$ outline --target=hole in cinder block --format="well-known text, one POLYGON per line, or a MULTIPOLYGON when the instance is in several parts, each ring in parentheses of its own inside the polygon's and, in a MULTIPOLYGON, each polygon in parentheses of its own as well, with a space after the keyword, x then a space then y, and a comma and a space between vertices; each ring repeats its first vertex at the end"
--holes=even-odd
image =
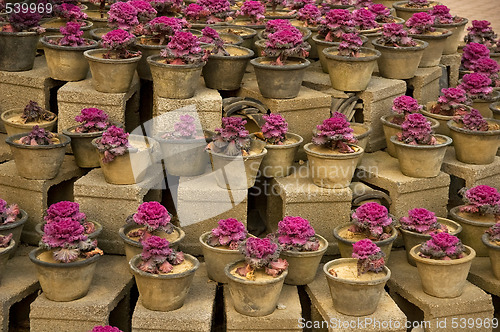
POLYGON ((38 295, 38 291, 27 296, 20 301, 12 305, 9 311, 9 332, 30 332, 30 327, 29 317, 30 307, 31 303, 36 299, 38 295))
POLYGON ((449 196, 448 204, 447 206, 448 210, 456 206, 463 204, 463 203, 462 199, 458 193, 458 192, 461 188, 465 187, 465 180, 460 178, 453 175, 450 175, 449 196))
POLYGON ((135 129, 141 125, 140 104, 140 92, 135 92, 127 101, 125 107, 125 128, 127 132, 131 132, 135 129))
POLYGON ((140 98, 139 109, 139 115, 140 123, 142 124, 152 119, 153 109, 153 82, 148 80, 141 80, 140 98))
POLYGON ((407 82, 407 91, 406 89, 405 95, 410 96, 414 98, 414 87, 407 82))
POLYGON ((121 331, 126 332, 131 332, 131 319, 132 315, 130 310, 131 306, 130 294, 126 294, 124 298, 120 300, 114 309, 110 312, 109 319, 109 325, 116 327, 118 327, 121 331))
POLYGON ((53 80, 56 82, 56 86, 52 87, 49 91, 49 95, 48 106, 48 110, 58 115, 57 91, 67 82, 63 81, 53 80))
POLYGON ((216 293, 213 305, 212 317, 211 328, 211 332, 222 332, 226 331, 227 324, 225 311, 223 285, 219 283, 216 289, 216 293))
MULTIPOLYGON (((424 321, 424 314, 422 310, 395 292, 389 292, 391 297, 400 309, 406 316, 409 323, 408 326, 415 326, 424 321)), ((411 327, 406 330, 409 332, 413 329, 411 327)))
POLYGON ((79 178, 74 178, 67 180, 55 185, 51 186, 48 191, 47 202, 47 207, 57 202, 64 201, 74 201, 73 189, 75 181, 79 178))
POLYGON ((364 123, 364 118, 363 109, 364 109, 363 105, 364 105, 362 100, 360 99, 355 107, 355 112, 352 121, 356 122, 357 123, 364 123))
MULTIPOLYGON (((306 291, 305 290, 305 286, 297 286, 298 293, 301 306, 302 318, 306 321, 312 321, 311 308, 311 301, 306 291)), ((302 330, 305 332, 311 332, 313 328, 307 328, 307 327, 302 330)))

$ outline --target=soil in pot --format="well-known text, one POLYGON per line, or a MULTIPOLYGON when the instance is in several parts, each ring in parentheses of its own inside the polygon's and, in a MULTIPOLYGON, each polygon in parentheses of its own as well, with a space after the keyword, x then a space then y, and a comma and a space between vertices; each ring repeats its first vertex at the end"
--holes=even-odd
POLYGON ((8 136, 24 133, 28 133, 32 130, 33 126, 37 125, 42 128, 48 131, 54 130, 57 119, 57 115, 51 112, 47 111, 49 113, 53 115, 54 119, 50 121, 41 120, 39 121, 24 123, 24 121, 21 117, 23 113, 23 109, 19 108, 4 111, 0 117, 4 124, 8 136))
POLYGON ((293 168, 292 165, 299 147, 303 141, 302 137, 296 134, 291 133, 287 133, 286 138, 282 145, 267 144, 266 147, 267 153, 264 157, 260 166, 260 168, 262 175, 269 178, 274 177, 285 177, 292 173, 293 168))

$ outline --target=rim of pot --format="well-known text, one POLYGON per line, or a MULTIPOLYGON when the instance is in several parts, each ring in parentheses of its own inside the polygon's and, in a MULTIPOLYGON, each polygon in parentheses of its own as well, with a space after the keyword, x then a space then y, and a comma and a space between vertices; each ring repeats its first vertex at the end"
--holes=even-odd
MULTIPOLYGON (((135 45, 136 45, 141 48, 153 50, 160 50, 166 47, 166 44, 162 44, 154 45, 140 43, 139 41, 136 41, 135 45)), ((145 37, 143 38, 153 39, 153 37, 145 37)))
POLYGON ((495 224, 494 220, 493 222, 483 222, 465 218, 459 215, 458 212, 460 212, 460 208, 465 205, 460 205, 450 209, 449 212, 450 216, 451 216, 458 219, 458 222, 461 222, 475 226, 482 227, 490 227, 494 225, 495 224))
MULTIPOLYGON (((204 247, 209 248, 209 250, 215 251, 221 253, 237 253, 240 251, 237 249, 230 249, 215 247, 210 245, 206 242, 207 238, 211 233, 211 230, 200 235, 199 240, 199 241, 204 247)), ((247 233, 247 239, 250 238, 254 238, 257 237, 249 233, 247 233)))
MULTIPOLYGON (((392 114, 388 114, 381 117, 380 118, 380 119, 383 124, 393 128, 397 128, 397 129, 401 130, 402 126, 391 122, 391 121, 387 120, 398 115, 393 113, 392 114)), ((436 129, 440 124, 437 120, 431 117, 426 117, 426 118, 430 123, 431 121, 431 127, 432 129, 436 129)))
POLYGON ((424 258, 418 255, 418 251, 422 244, 418 244, 410 249, 410 255, 414 260, 425 264, 428 262, 432 262, 433 265, 447 266, 460 264, 465 262, 471 260, 476 257, 476 251, 471 247, 467 245, 464 245, 465 250, 464 250, 467 254, 467 256, 458 259, 444 260, 438 260, 430 258, 424 258))
MULTIPOLYGON (((158 133, 153 139, 160 143, 172 144, 179 143, 184 144, 197 143, 204 142, 209 143, 213 141, 213 137, 215 134, 214 132, 207 130, 203 130, 203 134, 206 138, 201 138, 185 139, 181 138, 177 139, 164 138, 160 137, 166 132, 158 133)), ((196 130, 198 131, 196 132, 201 134, 201 130, 196 130)))
POLYGON ((0 248, 0 254, 3 255, 9 254, 14 248, 16 244, 15 240, 12 238, 10 241, 8 246, 4 248, 0 248))
POLYGON ((391 50, 397 50, 400 52, 413 52, 419 50, 424 49, 428 47, 428 42, 427 42, 423 40, 413 38, 413 39, 417 44, 416 46, 400 47, 388 46, 381 44, 377 42, 377 39, 372 40, 373 47, 377 47, 382 49, 391 50))
POLYGON ((500 250, 500 245, 496 245, 491 243, 489 238, 489 234, 485 233, 484 233, 481 238, 482 241, 484 245, 488 247, 490 249, 496 250, 500 250))
POLYGON ((328 158, 328 156, 335 156, 335 159, 350 159, 353 157, 351 156, 356 156, 362 154, 364 151, 364 149, 358 145, 352 144, 347 144, 350 146, 355 147, 360 150, 353 152, 355 153, 345 153, 332 155, 323 153, 319 153, 312 150, 309 148, 315 144, 311 142, 312 143, 308 143, 303 147, 306 152, 307 153, 322 158, 328 158))
POLYGON ((27 135, 30 132, 25 132, 27 133, 22 133, 13 135, 6 138, 5 142, 10 145, 19 148, 31 149, 36 150, 46 150, 50 149, 63 147, 71 143, 71 139, 69 136, 59 133, 54 133, 56 137, 60 139, 60 143, 48 145, 27 145, 13 142, 27 135))
POLYGON ((310 65, 310 61, 308 59, 298 58, 293 57, 287 58, 287 60, 294 61, 300 61, 300 64, 288 64, 281 66, 277 66, 265 64, 262 64, 261 61, 272 61, 276 59, 278 57, 256 57, 258 58, 251 59, 250 62, 253 66, 264 68, 272 68, 273 70, 282 71, 298 69, 306 68, 310 65))
MULTIPOLYGON (((453 120, 449 120, 448 122, 447 120, 447 125, 450 130, 464 134, 472 135, 477 136, 496 136, 500 135, 500 129, 495 130, 481 131, 475 131, 462 128, 457 126, 455 121, 453 120)), ((500 126, 500 120, 489 118, 484 119, 489 123, 491 123, 496 124, 500 126)))
MULTIPOLYGON (((96 226, 96 230, 93 232, 85 235, 89 236, 95 233, 98 233, 95 235, 99 235, 102 231, 103 227, 99 222, 90 220, 87 220, 87 222, 91 222, 92 223, 96 226)), ((35 225, 35 230, 37 234, 42 235, 44 234, 42 227, 46 225, 48 223, 44 221, 36 224, 35 225)))
POLYGON ((262 152, 258 154, 246 156, 239 155, 235 156, 230 156, 220 153, 215 152, 211 150, 205 150, 210 154, 211 154, 215 155, 220 158, 225 159, 235 160, 236 159, 241 159, 245 160, 254 159, 260 158, 262 155, 266 155, 267 153, 267 149, 265 148, 263 148, 262 152))
POLYGON ((435 35, 419 34, 410 34, 409 32, 408 36, 414 37, 414 36, 420 39, 433 39, 431 40, 440 39, 444 39, 448 37, 452 34, 452 31, 442 28, 436 28, 435 31, 438 32, 442 31, 443 33, 439 35, 435 35))
MULTIPOLYGON (((219 33, 220 38, 224 41, 223 37, 229 38, 229 39, 234 42, 224 42, 224 45, 234 45, 238 46, 239 44, 243 43, 243 38, 240 36, 235 34, 220 32, 222 33, 219 33)), ((200 44, 209 44, 211 43, 206 43, 200 42, 200 44)))
MULTIPOLYGON (((456 228, 454 232, 449 232, 449 234, 454 235, 459 234, 463 229, 463 227, 457 222, 447 218, 437 217, 436 217, 438 222, 447 226, 449 226, 446 224, 450 224, 452 225, 456 228)), ((425 238, 429 238, 432 236, 429 234, 424 234, 408 230, 402 228, 400 224, 396 227, 396 228, 403 233, 409 233, 414 236, 419 237, 425 238)))
MULTIPOLYGON (((247 54, 241 55, 233 55, 227 56, 216 54, 210 54, 208 59, 212 58, 221 59, 234 60, 247 59, 252 58, 255 54, 253 50, 243 47, 239 45, 229 44, 224 44, 226 50, 229 48, 233 48, 247 52, 247 54)), ((215 46, 212 44, 205 44, 201 46, 204 49, 209 49, 209 50, 215 46)))
POLYGON ((500 101, 496 101, 498 102, 494 102, 489 105, 489 109, 495 114, 496 113, 500 115, 500 101))
MULTIPOLYGON (((222 25, 220 26, 213 27, 214 30, 224 30, 235 29, 233 30, 241 29, 241 31, 245 32, 249 33, 243 36, 238 34, 242 39, 248 39, 252 38, 257 34, 257 30, 248 27, 235 25, 222 25)), ((234 33, 226 32, 224 33, 228 33, 232 34, 234 33)))
MULTIPOLYGON (((73 130, 79 126, 80 125, 76 125, 62 130, 63 134, 64 134, 70 137, 74 136, 77 137, 91 137, 102 136, 105 130, 100 131, 96 132, 86 133, 77 133, 73 131, 71 130, 73 130)), ((119 128, 123 128, 123 124, 116 122, 110 122, 112 126, 113 125, 119 128)))
POLYGON ((202 62, 194 64, 179 64, 179 65, 163 63, 165 62, 161 61, 163 62, 158 61, 164 59, 161 55, 151 55, 147 57, 147 60, 148 64, 153 65, 158 67, 171 68, 178 68, 182 69, 195 68, 203 67, 206 63, 207 62, 202 62))
POLYGON ((36 248, 29 252, 29 257, 32 262, 38 265, 55 268, 77 267, 82 266, 88 265, 95 262, 101 258, 101 255, 98 254, 86 259, 78 261, 66 263, 56 263, 46 262, 41 260, 36 257, 43 252, 51 251, 49 250, 40 248, 36 248))
POLYGON ((300 135, 292 133, 287 133, 286 132, 285 137, 293 137, 297 139, 299 141, 290 144, 276 145, 270 144, 266 144, 266 149, 271 149, 275 150, 286 149, 294 147, 301 144, 303 142, 303 138, 300 135))
POLYGON ((93 39, 85 38, 83 38, 85 41, 93 43, 91 45, 73 46, 65 46, 52 44, 47 41, 53 38, 61 38, 64 36, 60 35, 51 35, 49 36, 43 36, 40 40, 44 47, 65 51, 77 51, 79 52, 83 51, 97 48, 99 45, 97 41, 93 39))
MULTIPOLYGON (((124 153, 135 153, 139 152, 139 149, 135 147, 131 146, 132 147, 128 147, 126 152, 124 153)), ((101 152, 98 150, 96 140, 100 138, 101 137, 95 137, 91 142, 92 145, 96 148, 99 153, 101 152)), ((129 142, 130 144, 130 141, 129 142)))
POLYGON ((135 255, 129 262, 129 266, 133 272, 139 274, 140 276, 152 278, 165 279, 175 279, 185 277, 190 275, 196 272, 200 265, 198 259, 191 255, 184 252, 184 260, 189 259, 189 262, 193 264, 192 268, 186 271, 179 273, 160 274, 156 274, 145 272, 137 268, 137 264, 140 258, 141 254, 135 255))
MULTIPOLYGON (((408 0, 403 0, 405 1, 398 1, 392 4, 392 5, 396 10, 396 7, 398 7, 406 11, 417 12, 423 11, 422 10, 422 9, 426 10, 430 10, 434 7, 432 6, 424 8, 420 8, 404 7, 403 5, 408 3, 408 0)), ((430 0, 432 1, 428 1, 429 3, 429 5, 435 4, 435 5, 439 4, 439 2, 430 0)))
POLYGON ((373 61, 377 59, 381 56, 381 52, 377 50, 369 48, 363 47, 359 48, 362 52, 369 53, 366 56, 352 57, 345 56, 329 53, 334 51, 338 51, 338 46, 331 47, 325 48, 322 52, 327 59, 355 62, 369 62, 373 61))
POLYGON ((104 48, 96 48, 98 49, 94 49, 88 50, 84 52, 84 56, 88 59, 95 62, 106 63, 120 62, 121 64, 138 62, 142 57, 142 55, 140 55, 133 57, 125 59, 106 59, 99 57, 97 57, 92 54, 97 53, 107 52, 108 50, 104 48))
POLYGON ((287 275, 288 273, 288 268, 284 271, 278 276, 277 277, 273 277, 273 279, 259 280, 249 280, 241 278, 239 278, 230 273, 233 268, 237 265, 242 263, 246 263, 244 259, 236 261, 230 263, 224 267, 224 272, 226 276, 234 282, 252 285, 263 285, 277 283, 281 282, 287 275))
MULTIPOLYGON (((102 36, 97 35, 98 31, 102 31, 100 30, 106 31, 106 33, 111 31, 113 29, 105 27, 99 27, 101 28, 97 28, 91 29, 89 33, 92 38, 100 40, 102 39, 102 36)), ((107 23, 107 20, 106 21, 107 23)))
POLYGON ((348 263, 352 262, 357 264, 358 259, 354 258, 339 258, 326 262, 323 267, 323 271, 327 278, 351 285, 375 285, 387 282, 390 278, 392 273, 388 267, 384 266, 385 275, 379 279, 366 281, 346 279, 342 278, 336 277, 330 274, 328 270, 333 266, 331 265, 336 265, 344 263, 348 263))
MULTIPOLYGON (((325 41, 324 39, 325 37, 321 35, 317 34, 312 36, 313 41, 320 44, 321 45, 328 45, 335 46, 335 43, 340 44, 340 42, 334 41, 325 41)), ((363 45, 369 41, 369 40, 366 36, 362 35, 359 35, 363 43, 363 45)))
MULTIPOLYGON (((335 238, 344 242, 353 244, 357 242, 352 240, 343 238, 339 235, 339 231, 343 228, 348 227, 352 225, 354 225, 354 223, 350 222, 351 223, 346 223, 339 225, 338 226, 334 228, 333 233, 335 238)), ((371 241, 379 246, 388 244, 392 242, 393 242, 398 235, 398 231, 394 225, 390 225, 391 229, 391 236, 388 238, 383 240, 377 241, 371 241)), ((395 219, 390 213, 389 215, 394 221, 395 219)))
POLYGON ((301 257, 314 256, 323 255, 327 250, 329 246, 329 243, 325 238, 318 234, 315 234, 315 238, 316 236, 322 243, 323 241, 323 248, 319 248, 318 250, 314 251, 300 251, 282 250, 281 253, 287 256, 297 257, 301 257))
MULTIPOLYGON (((449 116, 440 114, 436 114, 431 112, 427 109, 427 106, 429 106, 437 104, 437 102, 433 101, 429 102, 419 111, 428 118, 431 118, 448 121, 449 120, 453 118, 455 116, 449 116)), ((472 109, 471 107, 466 105, 461 105, 469 111, 472 109)))
POLYGON ((412 149, 420 149, 435 148, 439 148, 450 145, 454 141, 450 137, 440 134, 433 134, 434 137, 443 139, 446 141, 443 143, 441 143, 433 145, 414 145, 405 143, 398 140, 396 135, 392 136, 391 135, 390 141, 394 144, 411 148, 412 149))
MULTIPOLYGON (((140 228, 144 226, 142 225, 137 224, 134 222, 130 223, 128 223, 120 227, 119 232, 120 237, 124 240, 123 241, 130 245, 138 248, 142 248, 142 244, 138 241, 133 240, 129 238, 126 234, 127 233, 133 228, 140 228)), ((179 235, 179 237, 174 241, 170 242, 170 244, 179 242, 185 237, 185 233, 181 228, 174 225, 172 225, 174 229, 179 235)))
MULTIPOLYGON (((7 116, 7 115, 14 114, 22 114, 24 110, 23 108, 14 108, 7 110, 0 114, 0 119, 3 121, 8 121, 7 116)), ((47 110, 45 111, 53 115, 54 115, 54 119, 46 122, 49 123, 57 121, 57 114, 54 113, 50 111, 47 110)), ((14 126, 18 125, 15 123, 8 123, 14 126)))
POLYGON ((452 23, 444 24, 443 23, 433 24, 433 27, 441 28, 458 27, 467 24, 469 20, 467 18, 459 16, 456 17, 461 19, 461 21, 460 22, 456 22, 452 23))
POLYGON ((358 141, 368 136, 372 132, 372 128, 368 125, 363 123, 350 122, 351 129, 352 128, 354 124, 354 127, 360 127, 366 129, 367 129, 364 133, 357 135, 354 133, 353 132, 354 136, 358 141))
POLYGON ((23 209, 19 209, 21 216, 20 218, 12 223, 8 223, 6 224, 0 225, 0 230, 2 230, 2 231, 15 228, 26 223, 28 219, 28 214, 23 209))
POLYGON ((29 36, 39 35, 38 34, 37 32, 28 32, 24 31, 20 32, 12 32, 0 31, 0 35, 9 35, 14 36, 14 35, 22 37, 29 36))
MULTIPOLYGON (((490 104, 500 100, 500 91, 498 90, 493 90, 491 94, 491 99, 487 100, 479 98, 471 98, 473 102, 486 103, 490 103, 490 104)), ((469 72, 472 73, 472 71, 469 72)), ((461 80, 458 81, 461 82, 461 80)), ((490 54, 491 56, 491 53, 490 54)))

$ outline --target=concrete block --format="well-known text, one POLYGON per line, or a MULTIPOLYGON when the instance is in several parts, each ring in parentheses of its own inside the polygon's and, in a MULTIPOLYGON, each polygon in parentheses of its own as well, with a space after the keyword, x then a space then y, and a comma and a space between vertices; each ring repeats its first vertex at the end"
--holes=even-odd
POLYGON ((238 313, 234 308, 227 284, 224 288, 224 295, 225 311, 227 322, 227 332, 252 331, 266 332, 275 331, 303 331, 299 326, 299 322, 302 317, 302 310, 296 286, 283 285, 278 304, 282 309, 276 309, 272 314, 261 317, 251 317, 238 313))
POLYGON ((209 280, 206 271, 205 263, 202 263, 196 273, 184 304, 181 308, 168 312, 161 312, 148 310, 142 305, 140 296, 136 306, 132 318, 132 332, 152 332, 156 331, 169 332, 179 332, 184 331, 201 332, 210 331, 211 326, 216 287, 217 283, 209 280))
MULTIPOLYGON (((69 331, 76 332, 87 332, 97 325, 108 325, 112 311, 116 308, 119 302, 127 296, 133 284, 133 276, 129 273, 128 266, 125 257, 108 255, 104 255, 97 264, 95 274, 91 286, 87 295, 80 299, 69 302, 56 302, 48 300, 43 293, 31 304, 30 321, 30 331, 35 332, 69 331)), ((126 322, 120 322, 126 326, 130 324, 126 322)))
POLYGON ((448 83, 449 87, 456 87, 458 83, 459 73, 459 69, 461 62, 461 55, 460 53, 456 53, 454 54, 446 55, 442 55, 440 63, 442 65, 446 68, 447 73, 448 77, 448 83))
POLYGON ((161 201, 161 191, 163 180, 163 172, 161 168, 158 164, 154 164, 148 171, 146 178, 141 183, 130 185, 115 185, 107 183, 100 168, 94 169, 74 183, 74 192, 75 202, 80 203, 80 209, 86 214, 88 219, 97 221, 103 225, 103 230, 99 237, 99 247, 107 253, 120 254, 124 254, 123 242, 118 233, 119 228, 124 225, 128 216, 136 212, 138 206, 145 201, 161 201))
POLYGON ((406 316, 398 307, 388 294, 384 292, 381 298, 376 311, 371 315, 359 317, 348 316, 340 313, 334 309, 332 300, 327 281, 323 271, 323 265, 321 264, 317 272, 315 280, 304 287, 311 301, 312 310, 320 315, 311 315, 313 331, 374 331, 381 331, 406 332, 406 316))
POLYGON ((354 93, 347 93, 343 91, 337 90, 332 88, 329 74, 323 72, 320 66, 314 66, 312 65, 306 69, 303 80, 302 85, 311 89, 324 92, 331 95, 335 98, 344 99, 354 95, 354 93))
POLYGON ((385 115, 391 114, 391 110, 394 98, 405 94, 406 90, 406 85, 405 81, 399 80, 389 79, 373 76, 366 90, 358 93, 357 94, 363 104, 362 119, 355 119, 359 122, 364 123, 370 126, 372 130, 371 134, 369 135, 366 152, 373 152, 384 148, 386 145, 382 124, 379 118, 385 115))
POLYGON ((140 125, 139 109, 140 91, 140 80, 136 74, 131 84, 129 91, 124 93, 105 93, 96 91, 92 86, 92 82, 90 77, 78 82, 69 82, 62 88, 58 92, 57 99, 59 111, 58 130, 60 132, 64 129, 68 128, 77 124, 74 119, 80 112, 84 108, 89 108, 94 107, 104 110, 109 116, 110 120, 124 124, 127 131, 130 132, 140 125))
POLYGON ((49 180, 30 180, 23 178, 18 175, 14 160, 0 164, 0 197, 10 203, 17 203, 21 209, 25 210, 28 214, 28 220, 23 229, 22 237, 22 241, 30 244, 37 245, 40 239, 34 228, 36 224, 40 223, 48 206, 56 202, 64 200, 73 200, 73 184, 76 179, 85 173, 76 164, 73 156, 66 155, 57 176, 53 179, 49 180))
POLYGON ((413 78, 406 80, 409 88, 413 90, 413 97, 420 103, 418 104, 424 105, 428 102, 437 100, 440 92, 439 86, 439 82, 442 75, 442 69, 439 65, 435 67, 423 68, 418 68, 413 78))
MULTIPOLYGON (((419 275, 416 268, 407 263, 406 258, 406 253, 403 251, 394 251, 391 255, 391 259, 388 266, 392 273, 391 278, 387 283, 391 294, 395 293, 420 309, 423 313, 423 319, 426 325, 424 331, 449 331, 454 330, 453 326, 454 322, 460 324, 464 321, 484 322, 487 318, 492 319, 494 311, 491 296, 479 288, 468 282, 465 287, 464 292, 460 297, 448 299, 439 298, 431 296, 423 292, 419 275)), ((460 325, 455 327, 461 331, 491 331, 491 326, 488 330, 478 323, 473 323, 472 329, 470 325, 459 327, 460 325)), ((404 306, 400 307, 404 310, 404 306)))
POLYGON ((414 208, 425 208, 436 213, 440 217, 447 217, 448 187, 450 183, 450 176, 442 172, 436 177, 432 178, 415 178, 406 176, 401 173, 398 160, 390 156, 385 152, 381 151, 372 153, 365 153, 357 172, 358 179, 368 184, 373 185, 388 192, 392 200, 390 211, 397 219, 407 215, 407 211, 414 208))
POLYGON ((492 271, 491 266, 490 257, 477 257, 472 261, 472 265, 468 276, 468 280, 475 285, 487 292, 496 296, 500 296, 500 280, 495 278, 492 271))

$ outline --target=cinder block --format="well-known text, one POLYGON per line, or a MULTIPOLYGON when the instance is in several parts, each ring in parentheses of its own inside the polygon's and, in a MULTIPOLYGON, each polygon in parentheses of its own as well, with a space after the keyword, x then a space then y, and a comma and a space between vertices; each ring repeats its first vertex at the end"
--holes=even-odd
POLYGON ((89 108, 94 107, 104 110, 109 116, 110 120, 116 122, 124 124, 127 131, 130 132, 140 125, 139 109, 140 91, 140 80, 136 74, 131 84, 129 91, 124 93, 105 93, 96 91, 92 86, 92 82, 90 77, 78 82, 69 82, 58 91, 57 99, 59 112, 58 119, 58 130, 59 132, 77 124, 74 119, 80 112, 84 108, 89 108))
POLYGON ((312 312, 318 313, 311 316, 312 320, 311 324, 313 331, 346 331, 379 331, 406 332, 406 316, 386 292, 382 295, 376 311, 370 315, 359 317, 348 316, 340 313, 334 309, 332 300, 327 281, 323 271, 323 265, 321 264, 317 272, 315 280, 304 287, 311 301, 312 312))
POLYGON ((500 280, 495 278, 491 266, 490 257, 477 257, 472 261, 472 265, 468 276, 468 280, 475 285, 487 292, 496 296, 500 296, 500 280))
POLYGON ((76 179, 85 173, 76 164, 73 156, 65 156, 63 163, 58 174, 54 179, 48 180, 30 180, 23 178, 18 175, 14 160, 0 164, 0 197, 10 203, 17 203, 21 209, 25 210, 28 214, 28 220, 23 229, 22 237, 22 241, 33 245, 37 245, 40 238, 34 229, 36 224, 40 223, 49 205, 62 200, 73 200, 73 184, 76 179))
POLYGON ((329 189, 316 186, 309 177, 309 168, 305 165, 296 168, 294 173, 287 177, 283 178, 275 178, 270 183, 271 187, 267 191, 269 192, 267 204, 267 226, 268 232, 272 232, 276 231, 278 222, 286 216, 300 216, 308 220, 317 233, 325 238, 330 243, 326 255, 338 254, 338 249, 336 241, 333 236, 333 228, 339 225, 350 221, 350 217, 352 196, 352 192, 350 188, 338 189, 329 189))
POLYGON ((302 311, 297 289, 297 287, 288 285, 283 285, 278 303, 278 307, 272 314, 261 317, 251 317, 238 313, 234 308, 227 284, 224 288, 224 294, 225 310, 227 322, 227 332, 252 331, 266 332, 277 331, 303 331, 299 324, 302 317, 302 311))
POLYGON ((82 211, 86 214, 88 219, 97 221, 103 225, 103 230, 99 237, 99 247, 107 253, 120 254, 124 254, 124 249, 123 242, 118 233, 119 228, 124 225, 128 216, 136 212, 138 206, 145 201, 161 201, 161 192, 163 181, 163 172, 161 168, 158 164, 154 164, 148 171, 146 178, 141 183, 130 185, 115 185, 107 183, 100 168, 94 169, 74 183, 74 192, 75 202, 79 203, 82 211))
MULTIPOLYGON (((416 268, 407 263, 405 251, 394 251, 391 255, 391 259, 388 266, 392 273, 391 278, 387 283, 391 294, 395 293, 407 301, 420 309, 423 313, 423 319, 426 325, 424 331, 451 331, 455 329, 462 331, 492 331, 491 327, 486 329, 482 324, 476 323, 460 327, 452 328, 453 321, 459 324, 464 321, 484 322, 487 318, 492 319, 494 311, 491 296, 479 288, 468 282, 464 288, 464 292, 460 297, 449 299, 438 298, 429 295, 423 292, 419 275, 416 268)), ((405 311, 405 306, 400 307, 405 311)), ((410 316, 413 313, 405 313, 410 316)))
MULTIPOLYGON (((111 312, 116 308, 120 301, 128 295, 133 284, 133 276, 129 273, 128 266, 125 257, 108 255, 104 255, 97 264, 94 277, 88 293, 85 297, 69 302, 56 302, 48 300, 43 293, 31 304, 30 321, 30 331, 37 332, 69 331, 76 332, 87 332, 97 325, 108 325, 111 312)), ((126 322, 121 322, 126 326, 131 323, 126 322)))
POLYGON ((389 79, 373 76, 366 90, 358 93, 357 94, 363 104, 362 119, 357 119, 357 122, 365 123, 371 127, 372 131, 369 136, 367 145, 366 152, 373 152, 384 148, 386 144, 383 128, 380 118, 385 115, 391 114, 391 110, 394 98, 405 94, 406 90, 406 85, 405 81, 399 80, 389 79))
POLYGON ((461 62, 461 54, 457 53, 453 54, 447 55, 442 55, 440 63, 442 65, 446 68, 447 73, 448 77, 448 83, 449 87, 456 87, 458 83, 459 73, 459 69, 461 62))
POLYGON ((439 86, 439 82, 442 75, 442 69, 439 65, 435 67, 423 68, 418 68, 413 78, 406 80, 408 87, 413 89, 413 96, 421 105, 425 105, 428 101, 436 101, 439 95, 440 91, 439 86))
POLYGON ((450 182, 450 176, 442 172, 436 177, 432 178, 415 178, 406 176, 401 173, 398 160, 390 156, 385 152, 380 151, 372 153, 365 153, 357 172, 358 179, 368 184, 373 185, 388 192, 392 200, 390 211, 397 219, 407 215, 407 211, 414 208, 425 208, 433 212, 440 217, 447 217, 448 189, 450 182))
POLYGON ((212 319, 215 294, 217 283, 209 280, 206 271, 205 263, 201 263, 199 268, 196 272, 184 305, 180 308, 176 310, 168 312, 161 312, 148 310, 142 305, 140 296, 136 306, 132 318, 132 332, 152 332, 156 331, 169 332, 180 332, 184 331, 201 332, 210 331, 212 319))

